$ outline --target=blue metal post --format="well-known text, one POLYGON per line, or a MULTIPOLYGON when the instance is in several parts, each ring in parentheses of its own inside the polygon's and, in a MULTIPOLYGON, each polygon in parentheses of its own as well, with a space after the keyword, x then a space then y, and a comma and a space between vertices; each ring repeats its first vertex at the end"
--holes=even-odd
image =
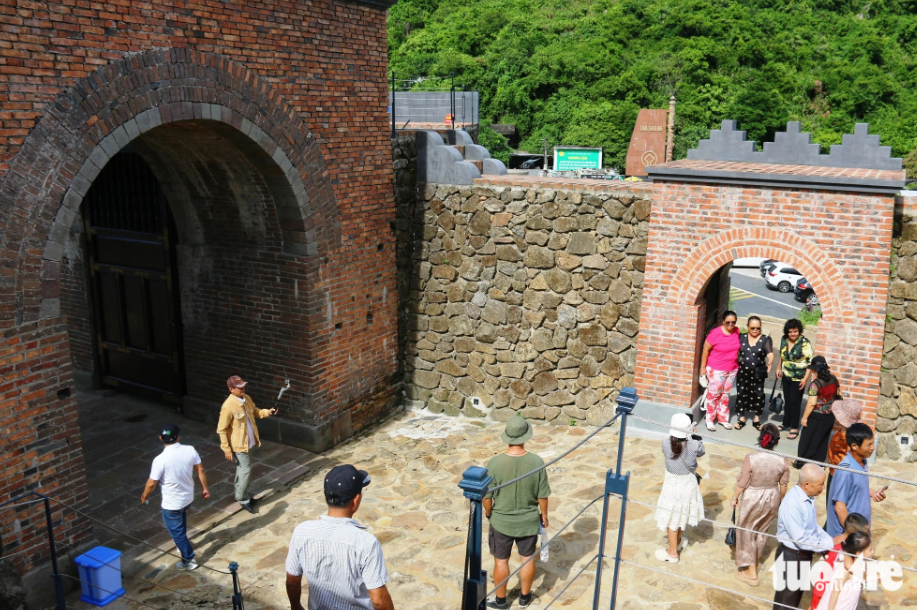
POLYGON ((233 561, 228 566, 232 576, 233 585, 232 606, 233 610, 244 610, 244 604, 241 590, 240 590, 237 572, 239 567, 238 563, 233 561))
POLYGON ((616 494, 621 496, 621 510, 616 553, 614 559, 613 587, 610 607, 614 610, 619 573, 621 550, 623 540, 627 493, 629 485, 629 472, 623 475, 621 473, 627 417, 632 411, 638 400, 636 389, 629 387, 622 389, 617 398, 617 406, 616 411, 620 413, 621 427, 619 431, 619 445, 616 472, 609 469, 606 474, 605 494, 601 524, 599 548, 599 557, 597 566, 593 610, 598 609, 600 600, 603 566, 605 555, 606 535, 610 496, 616 494))
POLYGON ((463 479, 458 485, 463 491, 463 495, 470 500, 471 504, 472 517, 470 521, 470 528, 468 546, 466 550, 467 574, 467 579, 463 584, 463 598, 464 602, 462 610, 477 610, 483 606, 486 594, 487 572, 482 569, 482 539, 483 535, 482 514, 482 501, 493 479, 483 467, 471 466, 463 474, 463 479))

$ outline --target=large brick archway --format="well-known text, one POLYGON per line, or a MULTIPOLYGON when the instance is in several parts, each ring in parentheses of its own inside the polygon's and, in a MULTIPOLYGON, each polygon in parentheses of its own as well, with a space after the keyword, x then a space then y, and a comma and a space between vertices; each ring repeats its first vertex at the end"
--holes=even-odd
POLYGON ((306 126, 272 87, 247 69, 225 57, 181 49, 167 49, 135 54, 116 61, 78 82, 49 107, 12 162, 0 192, 0 210, 6 220, 0 227, 0 265, 16 271, 1 278, 7 290, 0 294, 0 326, 56 317, 56 261, 60 260, 62 238, 94 178, 114 153, 159 125, 189 121, 222 123, 232 128, 224 131, 232 143, 262 167, 273 192, 286 252, 312 255, 340 244, 339 213, 319 146, 306 126))

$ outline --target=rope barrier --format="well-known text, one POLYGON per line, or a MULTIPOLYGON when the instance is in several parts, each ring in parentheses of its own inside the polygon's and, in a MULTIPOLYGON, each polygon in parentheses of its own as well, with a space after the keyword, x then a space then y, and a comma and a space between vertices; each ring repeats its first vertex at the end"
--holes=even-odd
POLYGON ((523 567, 533 560, 540 552, 543 548, 547 547, 571 524, 589 508, 599 500, 604 499, 604 493, 590 502, 571 519, 546 542, 539 547, 533 555, 524 562, 514 571, 502 581, 494 586, 492 590, 487 593, 485 597, 488 597, 507 582, 515 575, 520 572, 523 567))
MULTIPOLYGON (((100 587, 96 584, 82 580, 76 577, 71 576, 67 574, 62 574, 62 576, 94 588, 105 593, 111 594, 115 594, 115 592, 109 591, 100 587)), ((153 610, 162 610, 138 600, 130 598, 123 594, 117 599, 122 599, 142 605, 153 610)))
POLYGON ((692 578, 664 570, 633 562, 622 558, 620 561, 622 564, 641 568, 667 576, 670 576, 691 582, 702 586, 719 590, 725 592, 760 601, 773 606, 777 606, 794 610, 799 610, 797 606, 791 606, 774 601, 749 594, 732 590, 716 585, 697 580, 692 578))
POLYGON ((546 607, 545 610, 548 610, 554 603, 569 587, 572 583, 576 581, 589 566, 598 558, 599 558, 599 554, 596 554, 592 559, 581 568, 577 575, 572 578, 564 587, 551 601, 546 607))
POLYGON ((783 453, 776 451, 763 449, 759 446, 748 445, 697 432, 692 428, 681 428, 673 427, 669 424, 656 421, 630 413, 630 417, 639 421, 667 429, 680 431, 699 436, 704 439, 723 444, 779 456, 792 460, 796 460, 842 471, 881 479, 911 486, 917 487, 917 482, 902 479, 895 477, 852 469, 783 453))
POLYGON ((545 469, 564 458, 587 442, 597 434, 613 423, 617 419, 621 416, 621 412, 617 412, 615 415, 567 451, 536 469, 497 486, 488 489, 487 494, 491 494, 545 469))
MULTIPOLYGON (((768 533, 741 527, 731 523, 726 523, 715 521, 704 517, 699 520, 721 528, 734 528, 738 530, 775 539, 779 542, 788 541, 801 547, 805 544, 788 537, 782 538, 776 535, 768 533)), ((626 501, 633 504, 677 514, 691 516, 687 512, 666 508, 628 498, 626 501)), ((837 550, 838 555, 848 556, 854 558, 860 558, 860 556, 837 550)), ((917 573, 917 569, 904 566, 899 566, 903 569, 912 572, 917 573)), ((863 557, 862 560, 880 562, 883 560, 874 559, 870 559, 863 557)))
MULTIPOLYGON (((82 511, 53 498, 48 499, 79 514, 104 527, 113 531, 118 534, 126 537, 163 554, 178 558, 183 559, 181 556, 169 551, 165 551, 143 540, 121 531, 93 517, 82 511)), ((213 568, 203 564, 199 564, 199 566, 208 570, 225 575, 231 575, 231 572, 213 568)))

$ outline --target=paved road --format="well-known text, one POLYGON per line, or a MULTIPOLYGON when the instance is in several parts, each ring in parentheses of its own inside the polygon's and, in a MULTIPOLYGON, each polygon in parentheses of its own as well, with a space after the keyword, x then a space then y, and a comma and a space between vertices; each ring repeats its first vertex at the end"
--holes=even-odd
POLYGON ((734 303, 735 309, 741 319, 752 314, 771 316, 778 318, 787 318, 797 315, 803 304, 796 301, 792 292, 785 294, 775 290, 768 289, 764 280, 757 269, 733 269, 730 274, 731 284, 731 299, 734 303))

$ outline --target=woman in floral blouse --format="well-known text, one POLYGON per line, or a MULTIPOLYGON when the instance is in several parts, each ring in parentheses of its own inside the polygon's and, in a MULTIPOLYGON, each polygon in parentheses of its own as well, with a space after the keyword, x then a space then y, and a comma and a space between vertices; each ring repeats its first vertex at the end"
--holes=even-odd
POLYGON ((803 392, 809 377, 809 372, 808 368, 814 355, 814 350, 807 338, 803 336, 803 324, 797 319, 788 319, 784 326, 784 333, 780 346, 776 376, 782 379, 782 388, 785 405, 783 421, 780 430, 789 430, 788 441, 797 438, 803 392))

